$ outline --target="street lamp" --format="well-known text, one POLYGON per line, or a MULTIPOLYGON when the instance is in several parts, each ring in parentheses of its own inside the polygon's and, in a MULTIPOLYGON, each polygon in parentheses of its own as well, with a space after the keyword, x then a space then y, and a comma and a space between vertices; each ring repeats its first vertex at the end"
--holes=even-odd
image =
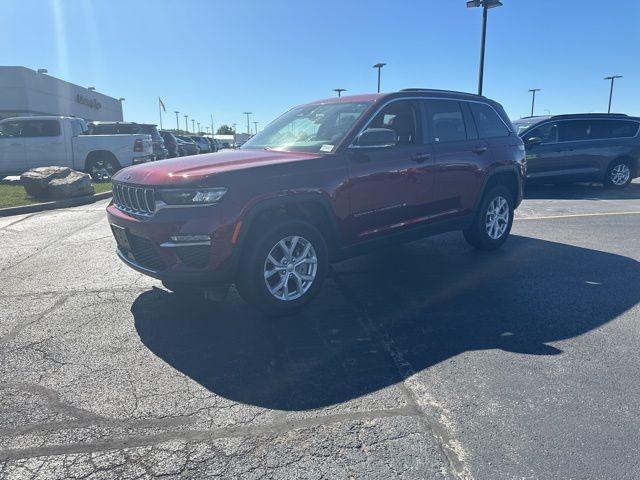
POLYGON ((534 109, 536 92, 540 91, 540 89, 539 88, 535 88, 533 89, 529 89, 528 91, 532 93, 531 115, 532 118, 534 115, 534 109))
POLYGON ((603 78, 606 80, 610 80, 611 84, 610 89, 609 101, 608 108, 608 113, 612 112, 611 111, 613 88, 615 79, 622 78, 622 75, 612 75, 614 76, 610 76, 603 78))
POLYGON ((247 117, 247 134, 250 134, 250 115, 254 112, 243 112, 247 117))
POLYGON ((254 126, 254 133, 257 134, 258 132, 258 124, 259 122, 257 121, 255 121, 253 122, 254 126))
POLYGON ((179 111, 174 111, 174 112, 176 116, 176 134, 180 133, 179 132, 179 111))
POLYGON ((482 7, 483 9, 483 17, 482 30, 481 47, 480 62, 478 86, 478 95, 482 95, 483 85, 484 64, 485 52, 486 35, 487 13, 489 9, 499 7, 503 5, 499 0, 471 0, 466 2, 467 8, 482 7))
POLYGON ((197 122, 198 128, 198 135, 201 131, 200 126, 200 122, 197 122))
POLYGON ((385 63, 378 63, 374 65, 373 68, 377 68, 378 72, 377 73, 377 92, 380 93, 381 73, 381 68, 385 66, 387 64, 385 63))
POLYGON ((185 129, 186 133, 189 133, 188 126, 188 115, 184 115, 185 121, 185 129))
POLYGON ((339 98, 340 96, 341 98, 341 92, 343 92, 347 90, 343 88, 336 88, 332 90, 336 92, 337 92, 339 98))
POLYGON ((192 121, 192 130, 195 134, 196 133, 195 128, 195 123, 196 123, 194 119, 190 120, 192 121))
MULTIPOLYGON (((121 97, 122 98, 118 98, 119 103, 120 101, 121 106, 121 110, 123 111, 123 107, 122 104, 125 100, 125 98, 121 97)), ((124 115, 123 116, 124 118, 124 115)))

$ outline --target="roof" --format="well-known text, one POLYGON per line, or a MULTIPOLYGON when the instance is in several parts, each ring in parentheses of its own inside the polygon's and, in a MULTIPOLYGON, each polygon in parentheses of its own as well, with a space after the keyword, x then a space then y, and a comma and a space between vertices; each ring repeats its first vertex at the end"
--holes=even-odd
POLYGON ((454 96, 480 98, 486 101, 490 101, 486 97, 471 93, 449 90, 421 88, 407 88, 394 92, 366 94, 350 95, 344 95, 340 97, 332 97, 311 102, 307 105, 332 103, 361 102, 375 102, 385 98, 410 96, 411 94, 422 93, 441 97, 448 96, 454 96))

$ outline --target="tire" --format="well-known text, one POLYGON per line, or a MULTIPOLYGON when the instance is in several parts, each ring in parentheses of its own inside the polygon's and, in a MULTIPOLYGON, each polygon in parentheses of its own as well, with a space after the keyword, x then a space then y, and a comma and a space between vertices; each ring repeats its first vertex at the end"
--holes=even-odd
POLYGON ((617 189, 624 188, 630 184, 632 180, 632 167, 629 160, 619 159, 613 161, 607 170, 604 181, 604 186, 608 188, 617 189))
POLYGON ((492 188, 484 195, 481 201, 473 223, 468 229, 463 230, 463 234, 466 241, 472 246, 481 250, 494 250, 498 248, 507 240, 512 226, 513 220, 514 206, 511 192, 505 186, 497 186, 492 188), (499 207, 499 217, 496 224, 487 225, 490 222, 490 210, 499 207))
POLYGON ((309 302, 319 292, 328 270, 328 252, 324 237, 311 223, 299 220, 279 220, 266 232, 258 227, 247 241, 236 281, 237 288, 241 296, 250 304, 267 314, 274 316, 285 315, 293 312, 309 302), (293 259, 299 263, 292 267, 293 259), (304 259, 296 256, 305 255, 304 259))
POLYGON ((87 166, 87 173, 89 173, 94 181, 108 181, 120 168, 120 166, 116 160, 106 155, 100 155, 88 161, 87 166))

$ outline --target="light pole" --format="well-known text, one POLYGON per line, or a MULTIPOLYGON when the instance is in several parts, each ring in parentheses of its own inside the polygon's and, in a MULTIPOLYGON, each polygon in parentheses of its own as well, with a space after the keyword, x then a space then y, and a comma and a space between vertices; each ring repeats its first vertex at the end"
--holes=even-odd
POLYGON ((198 128, 198 135, 201 131, 200 126, 200 122, 197 122, 198 128))
POLYGON ((481 46, 480 61, 478 87, 478 95, 482 95, 483 87, 484 64, 486 36, 487 14, 489 9, 502 6, 502 3, 498 0, 471 0, 466 2, 467 8, 482 7, 483 9, 483 18, 482 29, 481 46))
POLYGON ((614 75, 603 78, 606 80, 610 80, 611 84, 610 89, 609 101, 608 106, 608 113, 612 112, 611 111, 611 108, 613 91, 614 83, 615 79, 622 78, 622 75, 614 75))
POLYGON ((243 112, 247 117, 247 134, 250 134, 250 115, 253 113, 251 112, 243 112))
POLYGON ((195 129, 195 125, 196 121, 194 119, 190 120, 192 121, 192 130, 195 134, 196 133, 195 129))
POLYGON ((258 132, 258 124, 259 122, 257 121, 255 121, 253 122, 254 126, 254 134, 257 134, 258 132))
MULTIPOLYGON (((125 98, 122 98, 122 97, 117 100, 120 102, 121 106, 121 111, 123 111, 123 107, 122 104, 125 100, 125 98)), ((124 119, 124 115, 123 113, 123 117, 124 119)))
POLYGON ((536 88, 532 89, 527 90, 532 93, 531 115, 532 118, 534 115, 534 109, 536 92, 540 91, 540 89, 536 88))
POLYGON ((174 111, 174 112, 176 116, 176 133, 179 134, 179 111, 174 111))
POLYGON ((185 129, 186 133, 189 133, 188 126, 188 115, 184 115, 185 121, 185 129))
POLYGON ((377 63, 372 67, 377 69, 377 92, 380 93, 381 77, 381 68, 385 66, 387 64, 385 63, 377 63))
POLYGON ((336 88, 332 90, 335 92, 337 92, 338 97, 341 97, 341 92, 343 92, 347 90, 343 88, 336 88))

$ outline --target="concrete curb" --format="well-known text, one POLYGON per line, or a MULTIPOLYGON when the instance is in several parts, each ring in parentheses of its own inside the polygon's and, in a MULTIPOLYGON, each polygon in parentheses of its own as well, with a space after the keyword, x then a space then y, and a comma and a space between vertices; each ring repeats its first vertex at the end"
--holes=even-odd
POLYGON ((0 217, 31 213, 54 209, 76 206, 93 203, 100 200, 112 197, 112 191, 108 191, 97 194, 61 200, 14 207, 4 208, 0 209, 0 217))

